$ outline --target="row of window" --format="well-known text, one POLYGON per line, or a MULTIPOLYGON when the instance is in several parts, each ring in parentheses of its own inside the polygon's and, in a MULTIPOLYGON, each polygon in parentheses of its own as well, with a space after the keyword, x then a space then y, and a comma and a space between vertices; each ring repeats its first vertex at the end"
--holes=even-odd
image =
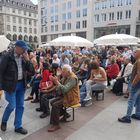
POLYGON ((32 6, 25 3, 17 2, 16 2, 12 0, 0 0, 0 2, 2 2, 6 1, 8 3, 18 7, 20 6, 25 8, 34 9, 32 10, 37 10, 37 7, 36 6, 32 6))
POLYGON ((93 9, 98 10, 109 8, 116 7, 118 7, 127 5, 131 5, 132 4, 132 0, 103 0, 105 1, 96 2, 95 4, 95 8, 93 9))
MULTIPOLYGON (((83 4, 83 5, 87 5, 87 0, 76 0, 76 5, 77 5, 77 7, 80 7, 83 4)), ((51 4, 58 3, 59 2, 59 0, 50 0, 50 2, 51 4)), ((71 1, 68 2, 68 3, 71 3, 71 1)), ((68 4, 69 5, 69 4, 68 4)), ((71 4, 70 5, 71 5, 71 4)))
MULTIPOLYGON (((76 11, 76 18, 80 18, 82 15, 82 17, 86 17, 87 15, 87 8, 85 8, 84 10, 83 8, 82 14, 81 16, 81 11, 79 10, 76 11)), ((71 19, 72 19, 72 13, 70 12, 66 13, 63 13, 62 16, 62 20, 65 21, 71 19)), ((53 24, 53 22, 58 22, 59 18, 58 15, 54 15, 53 17, 52 15, 50 20, 53 24)), ((47 18, 42 18, 41 20, 41 24, 46 24, 47 22, 47 18)))
MULTIPOLYGON (((76 29, 80 29, 82 27, 83 28, 87 28, 87 20, 83 20, 82 22, 78 21, 76 23, 76 29)), ((63 31, 67 30, 71 30, 72 26, 72 23, 66 22, 62 24, 62 29, 63 31)), ((57 25, 51 25, 51 32, 59 31, 59 26, 57 25)), ((43 25, 41 31, 43 32, 47 32, 48 30, 46 26, 44 27, 43 25)))
POLYGON ((36 13, 28 12, 24 10, 18 9, 7 7, 6 8, 6 12, 8 13, 12 13, 22 15, 36 18, 37 16, 37 14, 36 13))
MULTIPOLYGON (((102 15, 97 14, 93 17, 95 17, 94 21, 95 19, 95 22, 100 22, 101 19, 101 21, 105 21, 110 20, 108 21, 117 20, 115 19, 119 20, 123 19, 124 15, 124 13, 122 11, 118 11, 116 14, 116 16, 114 12, 111 12, 107 14, 105 13, 100 14, 102 15)), ((131 10, 126 10, 128 11, 125 11, 125 19, 130 19, 131 17, 131 10)))
POLYGON ((21 36, 23 35, 19 35, 13 34, 15 35, 7 34, 6 36, 9 40, 16 41, 18 39, 31 42, 37 42, 38 40, 37 36, 33 36, 35 37, 31 36, 28 37, 27 35, 21 36))
POLYGON ((18 17, 12 16, 14 17, 8 16, 7 17, 7 22, 11 22, 12 20, 13 23, 17 23, 17 19, 18 21, 18 23, 21 24, 28 25, 26 24, 31 25, 37 26, 37 21, 29 19, 21 18, 22 17, 18 17), (12 19, 11 20, 11 18, 12 18, 12 19))
POLYGON ((37 30, 38 29, 34 28, 34 33, 32 28, 27 29, 29 28, 26 27, 22 28, 21 26, 17 27, 18 26, 13 26, 13 29, 10 28, 12 28, 11 25, 7 25, 7 31, 9 31, 13 30, 13 32, 17 32, 18 29, 18 32, 23 32, 23 28, 24 29, 24 33, 32 33, 37 34, 37 30), (29 31, 28 32, 28 30, 29 30, 29 31))

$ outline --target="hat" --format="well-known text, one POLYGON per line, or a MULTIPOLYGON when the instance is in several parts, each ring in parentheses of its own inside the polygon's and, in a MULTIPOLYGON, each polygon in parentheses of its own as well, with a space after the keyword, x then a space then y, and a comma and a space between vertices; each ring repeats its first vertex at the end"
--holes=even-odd
POLYGON ((21 40, 17 40, 15 44, 15 46, 17 46, 23 48, 25 50, 29 50, 29 48, 26 43, 25 41, 21 40))

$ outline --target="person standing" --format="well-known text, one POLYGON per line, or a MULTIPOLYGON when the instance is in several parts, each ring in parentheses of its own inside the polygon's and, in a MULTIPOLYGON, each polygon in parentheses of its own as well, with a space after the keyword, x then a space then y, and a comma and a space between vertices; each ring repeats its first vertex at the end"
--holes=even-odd
POLYGON ((125 116, 121 118, 118 118, 118 121, 124 123, 131 123, 131 118, 138 120, 140 120, 140 48, 136 49, 134 52, 134 56, 136 60, 135 64, 134 64, 131 76, 130 83, 130 87, 131 87, 130 91, 130 95, 128 101, 128 103, 127 112, 125 116), (133 108, 134 106, 136 107, 135 114, 132 115, 133 108))
POLYGON ((4 90, 5 94, 5 98, 8 103, 7 107, 5 109, 2 119, 1 125, 1 129, 2 131, 6 131, 7 127, 7 123, 11 113, 15 108, 15 118, 14 122, 15 132, 22 134, 26 134, 28 133, 27 130, 22 127, 22 118, 24 110, 24 96, 26 84, 27 83, 26 81, 27 73, 33 75, 34 73, 34 68, 32 64, 29 59, 28 53, 27 52, 28 48, 27 44, 23 41, 21 40, 17 40, 15 44, 15 47, 4 55, 3 55, 0 66, 0 91, 3 90, 4 90))

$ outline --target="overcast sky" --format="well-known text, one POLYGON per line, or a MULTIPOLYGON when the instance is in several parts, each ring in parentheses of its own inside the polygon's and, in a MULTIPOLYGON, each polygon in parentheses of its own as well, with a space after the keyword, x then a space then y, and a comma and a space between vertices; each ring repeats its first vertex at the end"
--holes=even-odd
POLYGON ((30 0, 35 4, 39 3, 38 2, 38 0, 30 0))

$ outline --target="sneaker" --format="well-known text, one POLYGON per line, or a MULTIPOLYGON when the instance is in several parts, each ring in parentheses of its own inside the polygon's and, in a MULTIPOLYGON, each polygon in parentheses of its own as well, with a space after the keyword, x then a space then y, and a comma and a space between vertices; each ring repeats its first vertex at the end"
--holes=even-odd
POLYGON ((124 123, 131 123, 131 119, 130 119, 125 116, 121 118, 118 118, 118 121, 124 123))
POLYGON ((85 101, 87 101, 92 100, 91 96, 86 96, 84 100, 85 101))
POLYGON ((38 112, 42 112, 44 111, 40 108, 36 108, 36 111, 38 112))
POLYGON ((132 114, 131 118, 138 120, 140 120, 140 116, 139 118, 136 114, 132 114))
POLYGON ((25 129, 21 127, 22 128, 15 129, 15 132, 18 133, 25 135, 29 132, 25 129))
POLYGON ((3 122, 1 124, 1 129, 2 131, 6 131, 7 127, 7 123, 3 122))

